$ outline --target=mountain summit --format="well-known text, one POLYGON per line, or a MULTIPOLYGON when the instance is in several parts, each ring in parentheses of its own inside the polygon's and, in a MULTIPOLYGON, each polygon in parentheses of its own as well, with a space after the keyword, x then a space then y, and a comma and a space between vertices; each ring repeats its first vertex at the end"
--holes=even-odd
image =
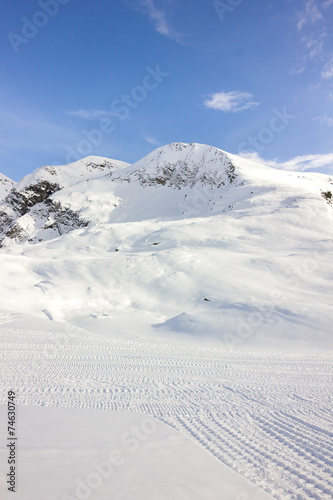
POLYGON ((233 346, 249 345, 282 345, 285 339, 294 339, 300 348, 307 345, 324 346, 331 342, 330 331, 332 308, 328 298, 332 295, 332 179, 327 175, 280 171, 255 163, 206 145, 174 143, 156 150, 132 165, 100 157, 89 157, 66 166, 40 168, 15 184, 3 176, 0 180, 1 193, 0 222, 0 263, 5 277, 2 294, 4 310, 19 306, 20 312, 72 323, 92 329, 105 328, 120 331, 131 329, 153 335, 171 333, 209 336, 233 346))

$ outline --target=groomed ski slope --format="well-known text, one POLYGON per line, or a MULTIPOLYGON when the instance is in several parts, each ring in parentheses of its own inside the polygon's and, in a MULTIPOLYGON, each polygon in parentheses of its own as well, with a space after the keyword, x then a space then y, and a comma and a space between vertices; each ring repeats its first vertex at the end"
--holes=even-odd
MULTIPOLYGON (((24 405, 138 412, 166 424, 199 445, 218 460, 274 498, 280 500, 331 499, 333 495, 332 395, 332 360, 330 354, 292 354, 256 352, 233 352, 214 346, 174 344, 160 338, 155 341, 138 337, 126 340, 86 332, 74 327, 53 326, 53 331, 21 329, 18 324, 2 324, 1 335, 3 348, 1 357, 2 393, 1 403, 5 403, 5 394, 9 386, 17 391, 19 408, 24 405)), ((183 497, 201 499, 214 498, 214 489, 218 483, 201 477, 195 479, 183 478, 185 491, 192 491, 193 485, 185 481, 201 481, 196 496, 183 497)), ((261 497, 250 490, 241 490, 238 496, 224 497, 233 500, 256 500, 261 497)), ((126 497, 126 484, 113 498, 119 500, 126 497)), ((144 498, 141 482, 136 491, 138 498, 144 498)), ((41 498, 27 495, 26 500, 41 498)), ((216 499, 223 498, 216 489, 216 499)), ((166 497, 155 495, 154 500, 166 497)))

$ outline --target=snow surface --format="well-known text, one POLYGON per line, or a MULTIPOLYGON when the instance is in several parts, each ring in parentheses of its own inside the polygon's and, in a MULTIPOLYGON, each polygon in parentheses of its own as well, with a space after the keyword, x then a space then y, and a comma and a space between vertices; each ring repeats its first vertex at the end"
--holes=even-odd
MULTIPOLYGON (((112 498, 116 500, 206 499, 255 500, 273 497, 277 500, 331 499, 333 494, 332 399, 332 356, 327 354, 298 354, 254 352, 231 352, 219 347, 194 345, 147 339, 127 340, 89 332, 47 320, 12 317, 8 312, 0 331, 2 350, 0 361, 1 387, 0 402, 5 404, 8 388, 17 392, 18 474, 18 499, 31 500, 69 500, 63 494, 79 499, 74 492, 77 476, 84 481, 92 471, 93 463, 105 460, 112 449, 121 445, 121 435, 147 418, 157 421, 156 431, 147 436, 134 454, 127 445, 121 447, 127 462, 90 495, 97 500, 112 498)), ((4 444, 6 424, 3 409, 0 410, 2 479, 6 470, 4 444)), ((2 484, 0 488, 0 498, 13 498, 7 495, 2 484)))

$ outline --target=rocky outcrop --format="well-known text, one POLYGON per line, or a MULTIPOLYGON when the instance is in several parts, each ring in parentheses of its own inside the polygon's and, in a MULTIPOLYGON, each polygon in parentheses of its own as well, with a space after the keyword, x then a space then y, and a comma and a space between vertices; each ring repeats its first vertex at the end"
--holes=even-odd
POLYGON ((331 191, 325 191, 327 192, 322 192, 321 194, 322 196, 326 201, 329 205, 333 206, 333 196, 331 191))
POLYGON ((25 215, 32 207, 39 203, 41 203, 54 193, 60 189, 60 187, 58 184, 49 182, 44 180, 39 182, 36 184, 32 184, 27 187, 21 191, 18 191, 14 188, 7 197, 4 201, 4 203, 11 206, 17 213, 21 215, 25 215))
POLYGON ((59 185, 44 180, 30 185, 20 191, 13 188, 2 204, 0 214, 0 248, 10 241, 18 243, 28 240, 31 242, 42 240, 41 233, 46 229, 52 229, 55 237, 76 229, 87 226, 89 222, 82 219, 78 213, 67 207, 62 206, 60 202, 53 201, 50 197, 55 193, 61 189, 59 185))
POLYGON ((48 208, 47 219, 42 229, 53 229, 57 231, 60 235, 65 234, 73 230, 84 227, 88 226, 89 222, 81 218, 78 212, 76 212, 67 207, 63 207, 60 202, 55 202, 51 200, 46 200, 45 204, 48 208))

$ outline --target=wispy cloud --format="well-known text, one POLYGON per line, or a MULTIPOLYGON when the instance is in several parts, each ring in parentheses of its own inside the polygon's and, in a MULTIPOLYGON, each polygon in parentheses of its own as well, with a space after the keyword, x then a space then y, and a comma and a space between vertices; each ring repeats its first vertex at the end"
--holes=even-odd
POLYGON ((324 79, 328 79, 333 77, 333 56, 325 65, 322 71, 322 76, 324 79))
POLYGON ((304 66, 300 67, 300 68, 296 70, 297 69, 290 71, 290 73, 288 74, 292 75, 294 74, 299 75, 303 73, 305 71, 306 67, 304 66))
POLYGON ((306 93, 312 93, 317 91, 321 89, 322 88, 322 84, 319 82, 317 83, 311 83, 307 88, 306 93))
POLYGON ((308 37, 304 37, 302 40, 305 45, 305 46, 308 51, 308 56, 310 59, 314 59, 316 57, 323 51, 325 40, 327 36, 327 35, 326 31, 323 32, 315 36, 312 32, 308 37))
MULTIPOLYGON (((333 62, 331 48, 328 43, 330 39, 330 26, 326 12, 333 4, 333 0, 319 1, 321 0, 304 0, 303 9, 298 12, 296 20, 297 26, 297 30, 302 33, 300 40, 303 46, 304 54, 302 58, 302 62, 305 67, 309 66, 314 69, 320 75, 322 80, 328 79, 333 76, 333 62)), ((296 74, 295 71, 290 74, 296 74)))
POLYGON ((320 116, 315 118, 315 120, 319 122, 320 125, 331 127, 333 126, 333 118, 331 117, 324 116, 320 116))
POLYGON ((284 162, 280 162, 276 159, 272 160, 264 160, 256 151, 255 153, 242 153, 238 155, 242 157, 270 167, 288 171, 312 172, 318 170, 325 170, 327 174, 333 174, 333 153, 298 156, 290 160, 284 162))
POLYGON ((158 141, 152 136, 148 134, 144 134, 144 136, 143 136, 145 141, 146 141, 150 144, 154 145, 155 146, 159 146, 162 144, 158 141))
POLYGON ((156 6, 153 0, 145 0, 144 5, 150 18, 154 22, 156 31, 161 34, 166 36, 173 37, 175 34, 173 30, 169 24, 166 17, 166 13, 160 9, 156 6))
POLYGON ((315 1, 316 0, 308 0, 306 3, 305 9, 301 12, 299 16, 299 20, 297 26, 298 30, 301 31, 303 27, 307 24, 313 24, 320 19, 322 19, 322 15, 315 1))
POLYGON ((232 91, 228 92, 221 92, 208 95, 205 99, 203 103, 206 108, 218 110, 225 112, 238 112, 250 109, 259 105, 258 102, 253 101, 253 95, 247 92, 237 91, 232 91))
POLYGON ((79 109, 81 110, 68 111, 67 114, 69 115, 88 120, 110 116, 119 116, 115 113, 110 111, 104 110, 89 110, 79 109))
POLYGON ((182 34, 178 33, 171 25, 169 20, 168 13, 171 8, 171 0, 164 0, 164 7, 159 6, 160 0, 141 0, 137 1, 129 0, 124 0, 126 4, 133 8, 142 12, 150 19, 154 26, 156 31, 160 34, 176 41, 180 42, 182 38, 182 34))

